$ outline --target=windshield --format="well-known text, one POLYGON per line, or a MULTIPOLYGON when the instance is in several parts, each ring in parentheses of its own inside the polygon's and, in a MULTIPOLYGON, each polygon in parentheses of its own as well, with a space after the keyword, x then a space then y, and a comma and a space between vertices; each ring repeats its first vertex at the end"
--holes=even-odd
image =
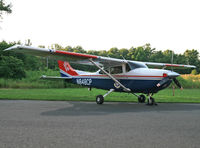
POLYGON ((148 68, 144 63, 136 62, 128 62, 129 65, 132 70, 138 68, 148 68))

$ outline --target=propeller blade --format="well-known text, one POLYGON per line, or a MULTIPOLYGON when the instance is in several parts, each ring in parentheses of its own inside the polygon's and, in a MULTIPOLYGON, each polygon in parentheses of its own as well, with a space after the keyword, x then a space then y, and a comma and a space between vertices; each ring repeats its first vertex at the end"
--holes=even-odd
POLYGON ((167 82, 169 79, 170 78, 166 77, 162 79, 157 85, 157 87, 159 87, 167 82))
POLYGON ((176 78, 173 78, 174 83, 180 88, 183 89, 183 88, 179 82, 176 78))

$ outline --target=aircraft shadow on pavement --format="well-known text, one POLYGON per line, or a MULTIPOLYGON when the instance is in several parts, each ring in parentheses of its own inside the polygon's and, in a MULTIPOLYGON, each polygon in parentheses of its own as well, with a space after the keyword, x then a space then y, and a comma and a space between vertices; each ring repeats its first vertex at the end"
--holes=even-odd
POLYGON ((144 104, 130 103, 112 103, 104 102, 106 103, 102 105, 98 105, 94 103, 88 102, 66 102, 68 103, 65 108, 62 108, 50 111, 42 112, 41 115, 46 116, 81 116, 102 115, 115 114, 122 113, 126 113, 149 112, 164 112, 183 111, 189 111, 200 110, 200 104, 195 104, 167 103, 162 103, 157 106, 148 106, 144 104))

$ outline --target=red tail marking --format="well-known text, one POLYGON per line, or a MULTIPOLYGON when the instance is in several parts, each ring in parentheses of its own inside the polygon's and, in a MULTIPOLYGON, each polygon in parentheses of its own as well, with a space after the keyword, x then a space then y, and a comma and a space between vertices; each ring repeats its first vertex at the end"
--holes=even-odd
POLYGON ((68 74, 72 76, 78 76, 78 73, 72 68, 68 62, 62 61, 59 60, 58 62, 59 68, 68 74))

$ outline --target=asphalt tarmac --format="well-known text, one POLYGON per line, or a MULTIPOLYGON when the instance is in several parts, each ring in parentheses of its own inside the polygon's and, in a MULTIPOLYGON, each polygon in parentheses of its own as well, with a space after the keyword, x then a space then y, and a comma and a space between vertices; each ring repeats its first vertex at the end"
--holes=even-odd
POLYGON ((75 147, 84 148, 138 148, 200 148, 200 104, 175 104, 161 103, 157 106, 147 106, 143 104, 131 103, 111 103, 106 102, 102 105, 98 105, 94 102, 78 102, 56 101, 18 101, 0 100, 0 148, 71 148, 75 147))

